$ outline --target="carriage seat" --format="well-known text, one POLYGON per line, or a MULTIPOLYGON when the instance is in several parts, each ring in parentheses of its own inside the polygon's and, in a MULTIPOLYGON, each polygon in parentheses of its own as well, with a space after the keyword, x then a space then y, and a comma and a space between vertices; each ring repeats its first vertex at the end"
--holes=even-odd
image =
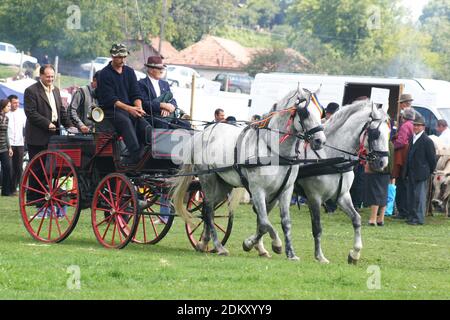
POLYGON ((186 143, 190 139, 194 132, 193 130, 181 129, 167 129, 153 128, 150 126, 146 128, 145 139, 146 145, 151 146, 151 152, 152 158, 157 159, 164 159, 181 160, 182 152, 182 144, 186 143))

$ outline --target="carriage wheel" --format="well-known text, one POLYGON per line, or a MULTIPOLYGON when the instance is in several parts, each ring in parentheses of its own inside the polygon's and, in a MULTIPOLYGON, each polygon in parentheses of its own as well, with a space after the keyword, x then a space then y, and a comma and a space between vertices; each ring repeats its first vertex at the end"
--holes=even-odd
POLYGON ((32 237, 39 241, 50 243, 57 243, 62 241, 68 237, 74 229, 78 221, 81 209, 80 204, 79 179, 72 161, 66 154, 52 151, 44 151, 37 154, 28 164, 22 176, 19 199, 21 215, 25 227, 32 237))
MULTIPOLYGON (((188 224, 185 224, 185 229, 189 240, 192 246, 196 248, 197 244, 202 238, 205 228, 203 216, 203 204, 204 194, 199 183, 195 180, 190 187, 188 194, 188 198, 187 207, 188 211, 194 215, 193 222, 194 227, 192 227, 188 224)), ((225 245, 231 233, 233 222, 233 213, 229 211, 222 213, 218 213, 216 210, 220 208, 226 201, 224 201, 215 206, 214 224, 219 238, 222 244, 225 245)), ((212 253, 213 249, 208 247, 207 251, 212 253)))
POLYGON ((160 193, 152 193, 152 189, 146 186, 140 193, 148 204, 149 207, 144 210, 140 216, 138 225, 133 242, 141 244, 155 244, 162 240, 171 228, 174 218, 174 211, 169 199, 165 195, 164 199, 160 193), (157 213, 165 213, 162 215, 157 213))
POLYGON ((95 191, 92 203, 91 212, 91 220, 93 229, 96 237, 100 244, 107 248, 123 249, 129 243, 135 234, 139 219, 138 204, 137 195, 134 186, 128 178, 122 174, 114 173, 108 175, 101 180, 95 191))

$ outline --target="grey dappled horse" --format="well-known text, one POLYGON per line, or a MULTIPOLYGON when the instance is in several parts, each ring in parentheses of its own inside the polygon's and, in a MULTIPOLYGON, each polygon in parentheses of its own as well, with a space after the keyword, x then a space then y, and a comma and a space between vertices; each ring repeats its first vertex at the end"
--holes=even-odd
MULTIPOLYGON (((228 255, 227 251, 218 240, 213 220, 214 216, 214 205, 225 199, 232 189, 245 186, 251 193, 255 211, 257 215, 257 233, 245 240, 243 246, 248 252, 267 231, 271 235, 273 252, 282 253, 282 242, 268 219, 268 214, 278 200, 280 204, 280 213, 286 244, 286 254, 289 259, 297 260, 291 241, 289 208, 295 180, 298 172, 298 164, 282 165, 279 160, 296 158, 296 146, 302 133, 309 137, 312 148, 317 150, 322 147, 326 139, 321 126, 322 111, 311 104, 312 93, 300 89, 291 92, 278 104, 283 110, 273 113, 266 121, 265 129, 261 129, 257 126, 240 127, 223 123, 214 124, 195 134, 190 144, 186 145, 184 163, 179 174, 189 174, 203 170, 226 168, 222 171, 208 174, 200 174, 199 179, 205 195, 204 204, 205 231, 197 247, 198 251, 205 251, 211 236, 218 255, 228 255), (241 165, 250 159, 255 166, 241 165)), ((183 200, 192 177, 177 177, 174 182, 173 199, 175 210, 188 224, 192 217, 185 207, 183 200)), ((233 191, 230 202, 237 198, 233 191)))
MULTIPOLYGON (((345 154, 337 150, 327 147, 331 146, 352 153, 359 149, 361 141, 369 152, 368 157, 370 166, 372 170, 380 172, 388 165, 388 160, 390 129, 388 123, 389 116, 381 109, 376 108, 369 100, 342 107, 331 119, 325 123, 324 128, 327 139, 326 147, 316 153, 322 158, 332 158, 345 156, 345 154)), ((315 258, 322 263, 328 263, 321 249, 321 236, 322 230, 320 218, 320 209, 323 202, 329 199, 337 200, 337 204, 351 219, 354 230, 354 238, 353 249, 349 252, 348 263, 355 263, 359 260, 362 247, 361 232, 361 218, 358 212, 354 208, 350 194, 350 190, 355 174, 351 171, 342 172, 342 182, 340 173, 318 175, 304 178, 300 175, 295 184, 302 187, 307 197, 311 217, 313 234, 315 245, 315 258)), ((313 158, 314 152, 307 148, 308 158, 313 158)))

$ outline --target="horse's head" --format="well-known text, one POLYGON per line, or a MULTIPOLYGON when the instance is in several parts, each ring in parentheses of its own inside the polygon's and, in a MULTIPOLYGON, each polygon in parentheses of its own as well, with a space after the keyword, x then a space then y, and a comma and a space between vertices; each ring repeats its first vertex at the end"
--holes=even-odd
POLYGON ((389 117, 386 112, 372 104, 371 120, 368 125, 365 137, 364 145, 368 153, 367 157, 370 167, 373 171, 380 172, 384 170, 388 164, 390 131, 389 122, 389 117))
POLYGON ((316 93, 313 93, 305 89, 299 89, 297 92, 297 98, 295 104, 296 111, 294 125, 297 131, 303 132, 306 141, 310 143, 312 149, 317 150, 322 148, 326 141, 326 138, 321 124, 321 120, 325 113, 322 106, 320 104, 317 99, 316 93))

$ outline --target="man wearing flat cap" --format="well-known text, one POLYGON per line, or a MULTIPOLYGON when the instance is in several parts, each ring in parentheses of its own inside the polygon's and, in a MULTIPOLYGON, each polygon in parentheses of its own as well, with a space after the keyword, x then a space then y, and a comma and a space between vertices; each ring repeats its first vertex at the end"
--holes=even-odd
POLYGON ((147 77, 139 81, 140 90, 143 97, 143 108, 146 112, 148 114, 152 116, 152 120, 154 127, 159 128, 167 128, 168 124, 153 116, 167 117, 177 109, 177 103, 171 92, 169 83, 162 79, 166 66, 164 65, 160 56, 150 56, 145 65, 147 68, 147 77))
POLYGON ((427 199, 428 182, 431 175, 434 171, 436 167, 436 153, 433 141, 429 138, 425 132, 425 120, 421 115, 417 115, 413 123, 414 129, 414 134, 410 141, 410 146, 407 158, 406 169, 406 176, 408 180, 408 202, 409 208, 406 222, 411 225, 423 225, 425 220, 426 205, 427 199))
POLYGON ((143 118, 146 114, 142 107, 142 96, 135 73, 133 69, 125 65, 125 58, 130 54, 124 44, 114 44, 110 51, 112 61, 104 68, 100 72, 98 76, 98 98, 100 106, 103 108, 106 117, 110 118, 118 134, 122 136, 130 156, 123 163, 133 165, 139 162, 143 154, 142 149, 145 139, 145 128, 150 124, 143 118))

